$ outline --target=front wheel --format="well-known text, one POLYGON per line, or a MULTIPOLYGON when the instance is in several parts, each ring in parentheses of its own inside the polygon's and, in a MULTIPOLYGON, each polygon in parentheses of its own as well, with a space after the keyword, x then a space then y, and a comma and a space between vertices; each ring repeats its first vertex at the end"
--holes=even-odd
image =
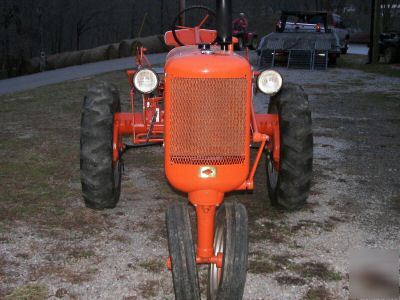
POLYGON ((120 111, 120 100, 116 87, 107 83, 103 82, 89 87, 88 94, 84 99, 83 103, 81 119, 80 154, 80 162, 81 180, 83 196, 86 206, 93 209, 102 209, 115 207, 120 197, 121 179, 121 172, 122 168, 121 161, 113 162, 112 157, 113 131, 113 122, 114 114, 120 111))
POLYGON ((302 207, 305 203, 309 193, 312 176, 313 144, 312 125, 311 114, 307 95, 301 87, 296 85, 286 85, 277 96, 271 97, 268 110, 270 114, 276 114, 279 116, 280 136, 280 166, 278 171, 272 159, 274 154, 270 151, 267 151, 267 179, 268 195, 273 206, 280 206, 290 210, 294 210, 302 207))
POLYGON ((186 299, 200 300, 200 293, 194 248, 190 222, 188 209, 186 205, 175 203, 169 206, 166 213, 166 219, 168 242, 172 268, 173 283, 176 300, 188 300, 186 299))
POLYGON ((248 244, 248 219, 246 209, 242 204, 232 203, 225 203, 217 210, 214 238, 214 254, 223 253, 223 261, 222 268, 218 268, 215 264, 210 264, 209 270, 208 297, 209 300, 238 300, 242 299, 245 285, 247 270, 248 244))

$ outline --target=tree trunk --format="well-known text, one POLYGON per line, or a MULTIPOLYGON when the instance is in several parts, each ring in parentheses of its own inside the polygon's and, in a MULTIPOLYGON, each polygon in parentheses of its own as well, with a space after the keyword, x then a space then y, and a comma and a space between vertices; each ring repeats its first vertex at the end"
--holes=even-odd
POLYGON ((381 5, 382 1, 380 0, 374 0, 374 10, 373 29, 373 33, 372 54, 372 63, 376 64, 377 63, 379 62, 379 39, 381 28, 380 29, 381 19, 381 5))
MULTIPOLYGON (((186 5, 186 1, 184 0, 179 0, 179 11, 180 11, 184 10, 186 5)), ((179 24, 180 26, 184 26, 185 24, 185 14, 181 14, 179 20, 179 24)))

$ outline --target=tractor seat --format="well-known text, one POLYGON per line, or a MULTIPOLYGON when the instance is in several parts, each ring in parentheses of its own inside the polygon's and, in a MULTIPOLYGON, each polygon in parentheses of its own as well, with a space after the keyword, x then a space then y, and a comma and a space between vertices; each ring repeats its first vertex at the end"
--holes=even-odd
MULTIPOLYGON (((203 29, 199 29, 199 37, 200 43, 196 41, 196 36, 195 29, 179 29, 175 31, 177 36, 181 42, 185 45, 209 44, 211 44, 215 39, 218 33, 214 30, 203 29)), ((180 46, 174 37, 172 31, 167 31, 164 36, 164 39, 167 46, 171 46, 178 47, 180 46)))

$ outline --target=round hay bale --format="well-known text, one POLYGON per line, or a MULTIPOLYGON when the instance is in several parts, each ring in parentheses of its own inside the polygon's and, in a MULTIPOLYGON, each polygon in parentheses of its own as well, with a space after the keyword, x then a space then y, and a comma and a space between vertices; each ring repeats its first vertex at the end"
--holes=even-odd
POLYGON ((56 58, 54 62, 54 66, 56 70, 57 69, 62 68, 66 66, 66 64, 69 54, 68 52, 63 52, 65 53, 59 53, 56 58))
POLYGON ((107 58, 107 50, 108 46, 106 45, 104 46, 102 46, 91 49, 85 50, 83 52, 80 61, 81 64, 91 63, 106 60, 107 58))
POLYGON ((130 39, 126 40, 123 40, 119 45, 119 57, 127 57, 135 55, 136 51, 136 49, 140 44, 141 43, 137 40, 139 39, 130 39))
POLYGON ((107 50, 106 53, 107 59, 115 59, 119 58, 119 48, 120 44, 119 43, 115 43, 107 46, 107 50))
POLYGON ((24 60, 23 65, 24 73, 29 74, 36 73, 40 71, 40 59, 39 57, 35 57, 33 58, 28 60, 24 60))
POLYGON ((151 36, 140 38, 137 40, 148 50, 144 53, 150 54, 151 53, 157 53, 164 52, 168 50, 167 46, 165 44, 164 39, 162 35, 153 35, 155 36, 151 36))
POLYGON ((56 69, 56 65, 59 65, 59 57, 64 53, 59 53, 61 54, 57 54, 49 55, 47 58, 47 65, 46 69, 49 70, 56 69))
POLYGON ((66 53, 67 54, 64 58, 62 67, 67 67, 72 66, 79 65, 81 60, 81 56, 83 55, 83 51, 75 51, 66 53))

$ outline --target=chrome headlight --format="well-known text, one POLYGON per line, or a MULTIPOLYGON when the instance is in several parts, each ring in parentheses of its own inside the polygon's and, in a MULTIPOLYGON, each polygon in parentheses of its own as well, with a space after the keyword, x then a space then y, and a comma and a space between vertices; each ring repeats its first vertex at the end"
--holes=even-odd
POLYGON ((264 70, 258 77, 257 82, 257 86, 259 90, 265 94, 272 96, 278 93, 280 90, 282 86, 282 79, 281 75, 277 72, 273 70, 264 70))
POLYGON ((140 92, 144 94, 147 94, 152 92, 158 87, 159 81, 158 75, 152 70, 150 69, 142 69, 135 73, 133 80, 134 87, 140 92))

